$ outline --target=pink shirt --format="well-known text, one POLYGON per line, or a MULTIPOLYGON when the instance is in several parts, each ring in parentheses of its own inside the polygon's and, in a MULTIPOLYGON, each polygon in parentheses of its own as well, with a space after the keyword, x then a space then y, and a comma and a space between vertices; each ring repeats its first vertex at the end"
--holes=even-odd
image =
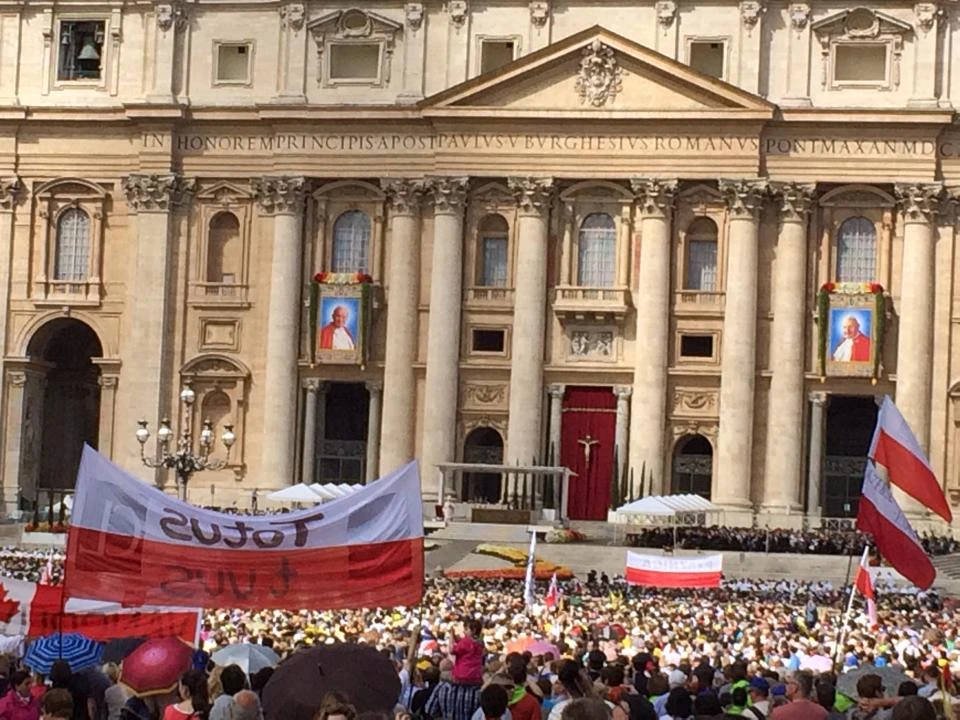
POLYGON ((799 699, 791 702, 786 705, 775 708, 769 716, 770 720, 828 720, 828 713, 822 706, 805 699, 799 699))
POLYGON ((40 714, 40 708, 39 701, 33 697, 23 698, 14 689, 7 693, 0 701, 0 720, 39 720, 40 714))
POLYGON ((459 640, 452 649, 455 660, 452 676, 455 683, 466 684, 482 684, 483 678, 483 663, 484 647, 480 642, 471 637, 466 637, 459 640))

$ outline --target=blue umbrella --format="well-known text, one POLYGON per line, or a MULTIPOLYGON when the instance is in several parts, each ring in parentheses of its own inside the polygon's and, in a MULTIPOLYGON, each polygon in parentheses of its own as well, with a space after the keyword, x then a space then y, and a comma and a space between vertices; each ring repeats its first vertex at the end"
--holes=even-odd
POLYGON ((23 663, 33 671, 48 674, 57 660, 64 660, 68 662, 72 671, 76 672, 100 664, 104 649, 103 644, 92 640, 78 633, 55 633, 35 640, 31 643, 23 659, 23 663))

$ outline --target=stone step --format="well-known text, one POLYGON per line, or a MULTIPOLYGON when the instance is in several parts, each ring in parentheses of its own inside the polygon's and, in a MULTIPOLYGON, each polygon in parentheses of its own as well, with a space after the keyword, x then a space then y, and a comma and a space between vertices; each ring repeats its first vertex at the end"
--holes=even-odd
POLYGON ((430 534, 430 540, 443 540, 472 541, 478 543, 529 543, 529 531, 533 530, 539 533, 544 533, 553 529, 553 525, 546 525, 542 526, 488 523, 450 522, 443 527, 430 534))

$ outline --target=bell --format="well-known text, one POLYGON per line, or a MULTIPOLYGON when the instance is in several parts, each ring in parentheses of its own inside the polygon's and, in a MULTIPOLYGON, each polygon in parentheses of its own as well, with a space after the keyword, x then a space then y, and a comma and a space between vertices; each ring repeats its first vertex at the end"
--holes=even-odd
POLYGON ((78 57, 78 60, 99 60, 100 56, 95 46, 92 41, 88 39, 81 51, 78 57))

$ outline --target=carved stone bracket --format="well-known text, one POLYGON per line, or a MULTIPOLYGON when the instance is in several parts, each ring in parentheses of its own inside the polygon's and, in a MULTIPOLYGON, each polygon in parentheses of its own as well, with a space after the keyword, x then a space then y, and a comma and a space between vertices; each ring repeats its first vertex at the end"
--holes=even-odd
POLYGON ((936 4, 927 2, 915 4, 914 9, 917 26, 923 34, 927 34, 937 25, 944 13, 936 4))
POLYGON ((805 29, 809 22, 811 10, 810 6, 805 3, 794 3, 789 6, 788 11, 791 27, 796 31, 798 35, 805 29))
POLYGON ((594 107, 601 107, 609 102, 613 102, 622 88, 622 69, 618 64, 614 50, 598 40, 594 40, 590 45, 583 49, 575 87, 581 103, 586 103, 594 107))
POLYGON ((251 179, 251 187, 255 198, 265 212, 271 214, 295 214, 302 213, 307 182, 304 177, 267 176, 251 179))
POLYGON ((549 209, 553 191, 553 178, 547 178, 527 177, 525 178, 508 178, 508 187, 514 195, 520 213, 530 215, 544 215, 549 209))
POLYGON ((391 215, 412 215, 419 211, 422 197, 426 188, 423 180, 402 178, 381 179, 381 187, 387 196, 391 215))
POLYGON ((761 207, 764 199, 769 194, 769 183, 765 180, 720 180, 718 186, 726 201, 733 217, 755 216, 761 207))
POLYGON ((551 399, 558 401, 562 401, 565 393, 566 387, 564 384, 552 384, 548 386, 548 393, 551 399))
POLYGON ((627 399, 631 397, 633 389, 632 386, 626 385, 618 385, 613 388, 613 393, 617 396, 618 400, 623 399, 627 399))
POLYGON ((759 21, 761 16, 765 10, 763 3, 758 0, 741 0, 740 8, 741 19, 749 34, 755 28, 759 21))
POLYGON ((775 186, 774 191, 780 202, 780 219, 784 222, 805 222, 810 211, 815 190, 815 186, 811 184, 787 183, 775 186))
POLYGON ((464 211, 468 181, 468 177, 433 177, 427 179, 427 184, 433 200, 435 213, 442 214, 459 214, 464 211))
POLYGON ((529 5, 531 20, 532 24, 536 27, 541 28, 545 26, 549 18, 550 10, 550 5, 548 0, 531 0, 529 5))
POLYGON ((186 28, 188 18, 185 10, 180 3, 163 3, 156 6, 156 15, 158 28, 163 32, 168 32, 173 26, 177 32, 186 28))
POLYGON ((702 424, 695 422, 684 421, 673 424, 672 433, 674 440, 678 439, 686 435, 701 435, 715 442, 718 436, 718 426, 714 424, 702 424))
POLYGON ((404 9, 407 27, 416 32, 422 26, 424 14, 424 7, 422 2, 411 2, 405 4, 404 9))
POLYGON ((305 6, 300 3, 290 3, 279 7, 279 13, 282 26, 290 28, 293 32, 298 32, 303 28, 306 16, 305 6))
POLYGON ((826 406, 828 402, 829 396, 826 392, 810 392, 809 395, 809 400, 812 404, 820 406, 822 408, 826 406))
POLYGON ((467 0, 449 0, 447 8, 450 16, 451 21, 458 29, 464 27, 469 11, 469 6, 467 0))
POLYGON ((702 417, 714 417, 718 415, 719 409, 719 402, 718 391, 711 389, 689 388, 676 388, 674 394, 673 411, 674 415, 694 415, 702 417))
POLYGON ((169 212, 187 201, 195 190, 197 182, 195 178, 185 179, 179 174, 166 174, 144 175, 136 174, 126 177, 123 182, 123 187, 128 204, 133 211, 138 213, 155 212, 169 212))
POLYGON ((23 193, 23 186, 20 180, 16 175, 4 178, 0 178, 0 210, 12 210, 22 197, 23 193))
POLYGON ((655 5, 656 10, 657 22, 665 31, 671 27, 675 19, 677 10, 677 6, 675 0, 659 0, 655 5))
POLYGON ((659 217, 667 217, 672 209, 678 180, 668 180, 644 178, 635 178, 631 180, 632 191, 637 195, 641 215, 659 217))
POLYGON ((894 188, 898 203, 903 213, 905 222, 930 222, 940 212, 940 205, 944 195, 944 188, 942 183, 919 183, 913 184, 897 183, 894 188))

